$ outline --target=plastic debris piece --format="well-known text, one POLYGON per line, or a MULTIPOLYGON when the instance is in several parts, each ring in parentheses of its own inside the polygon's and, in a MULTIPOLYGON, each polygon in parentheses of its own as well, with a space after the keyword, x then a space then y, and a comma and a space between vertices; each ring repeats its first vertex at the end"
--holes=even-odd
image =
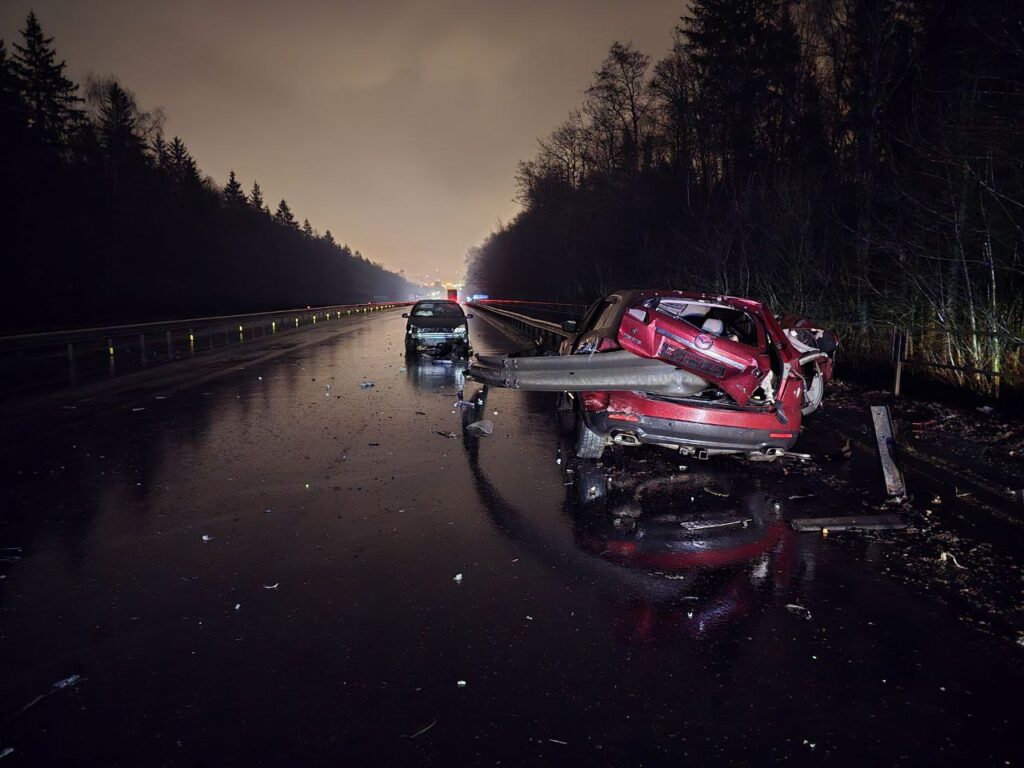
POLYGON ((790 603, 785 606, 789 612, 802 617, 807 620, 811 619, 812 615, 810 610, 803 606, 798 604, 790 603))
POLYGON ((492 434, 494 425, 492 421, 488 420, 481 420, 470 424, 466 428, 467 432, 474 435, 485 436, 492 434))
POLYGON ((77 674, 73 674, 68 677, 58 681, 53 686, 53 691, 61 690, 75 685, 82 680, 81 676, 77 674))
POLYGON ((362 381, 359 385, 360 388, 366 389, 374 387, 374 382, 370 381, 362 381))
POLYGON ((0 753, 0 760, 14 753, 15 749, 9 747, 3 749, 0 753))
MULTIPOLYGON (((407 367, 404 366, 399 369, 399 372, 407 372, 407 367)), ((435 723, 436 725, 436 720, 435 723)))
POLYGON ((532 621, 535 619, 530 615, 526 615, 525 617, 527 621, 532 621))
POLYGON ((202 539, 205 543, 206 542, 212 541, 214 537, 211 536, 207 534, 203 534, 205 535, 202 535, 202 539))
POLYGON ((467 686, 467 682, 464 680, 458 680, 456 685, 460 688, 464 688, 467 686))
POLYGON ((547 738, 549 742, 561 745, 568 745, 567 741, 551 738, 547 738))
POLYGON ((994 407, 987 405, 982 405, 984 406, 979 406, 976 410, 980 413, 987 415, 991 415, 994 411, 994 407))
POLYGON ((724 498, 729 497, 729 493, 726 492, 712 486, 706 486, 702 488, 708 494, 724 498))
POLYGON ((435 717, 431 722, 416 731, 408 736, 409 739, 414 739, 424 734, 430 730, 437 725, 438 719, 435 717))
POLYGON ((137 412, 144 411, 146 407, 134 407, 130 410, 133 412, 137 412))
POLYGON ((273 590, 278 588, 279 586, 279 582, 278 582, 271 585, 263 585, 263 588, 269 590, 273 590))
POLYGON ((446 438, 453 439, 457 438, 457 434, 454 432, 447 432, 439 430, 434 430, 434 433, 441 436, 446 438))
POLYGON ((236 603, 234 607, 234 609, 236 612, 240 610, 241 606, 241 604, 240 603, 236 603))
POLYGON ((939 559, 939 563, 946 563, 952 561, 953 565, 958 568, 966 570, 966 566, 961 565, 956 559, 954 555, 945 551, 940 554, 939 559))
POLYGON ((463 577, 462 573, 458 573, 453 577, 453 581, 457 583, 461 583, 463 581, 463 577))

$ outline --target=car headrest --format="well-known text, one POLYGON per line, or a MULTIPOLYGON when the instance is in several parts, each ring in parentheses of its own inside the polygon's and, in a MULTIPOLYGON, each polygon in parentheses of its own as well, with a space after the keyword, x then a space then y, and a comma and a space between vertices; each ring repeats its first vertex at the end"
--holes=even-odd
POLYGON ((705 331, 714 335, 721 335, 724 330, 724 324, 721 319, 713 318, 708 318, 703 323, 701 327, 703 331, 705 331))

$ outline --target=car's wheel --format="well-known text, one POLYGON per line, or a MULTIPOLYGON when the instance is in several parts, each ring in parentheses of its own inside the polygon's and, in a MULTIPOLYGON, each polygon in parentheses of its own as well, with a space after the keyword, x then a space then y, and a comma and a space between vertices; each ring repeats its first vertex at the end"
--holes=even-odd
POLYGON ((816 365, 811 374, 810 383, 805 385, 805 389, 803 399, 803 404, 801 409, 802 415, 809 415, 817 410, 820 406, 823 398, 824 390, 824 378, 816 365))
POLYGON ((407 355, 416 353, 416 347, 415 343, 411 339, 407 337, 405 341, 405 351, 407 355))
POLYGON ((575 452, 576 456, 582 459, 599 459, 603 454, 606 444, 605 437, 589 428, 582 417, 577 418, 577 436, 575 448, 575 452))

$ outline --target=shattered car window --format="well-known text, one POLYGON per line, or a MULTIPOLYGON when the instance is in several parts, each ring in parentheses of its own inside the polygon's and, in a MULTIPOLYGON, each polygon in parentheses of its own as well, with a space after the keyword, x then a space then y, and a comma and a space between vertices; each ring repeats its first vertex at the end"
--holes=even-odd
POLYGON ((459 305, 452 302, 425 302, 416 305, 413 309, 412 316, 417 317, 449 317, 456 318, 464 316, 462 310, 459 305))
POLYGON ((756 347, 760 346, 756 326, 752 318, 746 313, 732 308, 714 304, 683 303, 665 301, 658 306, 658 311, 683 320, 714 336, 728 339, 756 347))

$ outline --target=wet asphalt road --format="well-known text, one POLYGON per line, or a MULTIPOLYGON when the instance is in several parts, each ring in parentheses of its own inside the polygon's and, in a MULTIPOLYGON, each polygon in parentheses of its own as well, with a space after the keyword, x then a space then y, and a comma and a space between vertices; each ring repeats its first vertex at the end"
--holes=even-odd
MULTIPOLYGON (((952 607, 890 577, 883 566, 884 537, 852 541, 791 532, 765 498, 796 494, 801 484, 785 467, 739 471, 734 460, 710 461, 683 471, 655 449, 612 453, 618 486, 607 501, 579 502, 587 467, 557 461, 560 439, 551 397, 496 390, 486 404, 495 434, 479 439, 462 435, 463 414, 452 407, 461 367, 400 355, 404 321, 395 313, 302 332, 249 350, 244 357, 175 364, 132 388, 124 381, 5 414, 0 571, 0 747, 5 765, 609 765, 1017 765, 1021 665, 1012 645, 966 627, 952 607), (747 526, 676 541, 681 523, 742 516, 747 526), (631 504, 644 506, 641 523, 620 512, 631 504), (644 487, 628 482, 630 461, 644 487)), ((511 343, 478 318, 470 327, 477 351, 504 351, 511 343)), ((828 503, 853 506, 878 489, 848 488, 828 503)))

